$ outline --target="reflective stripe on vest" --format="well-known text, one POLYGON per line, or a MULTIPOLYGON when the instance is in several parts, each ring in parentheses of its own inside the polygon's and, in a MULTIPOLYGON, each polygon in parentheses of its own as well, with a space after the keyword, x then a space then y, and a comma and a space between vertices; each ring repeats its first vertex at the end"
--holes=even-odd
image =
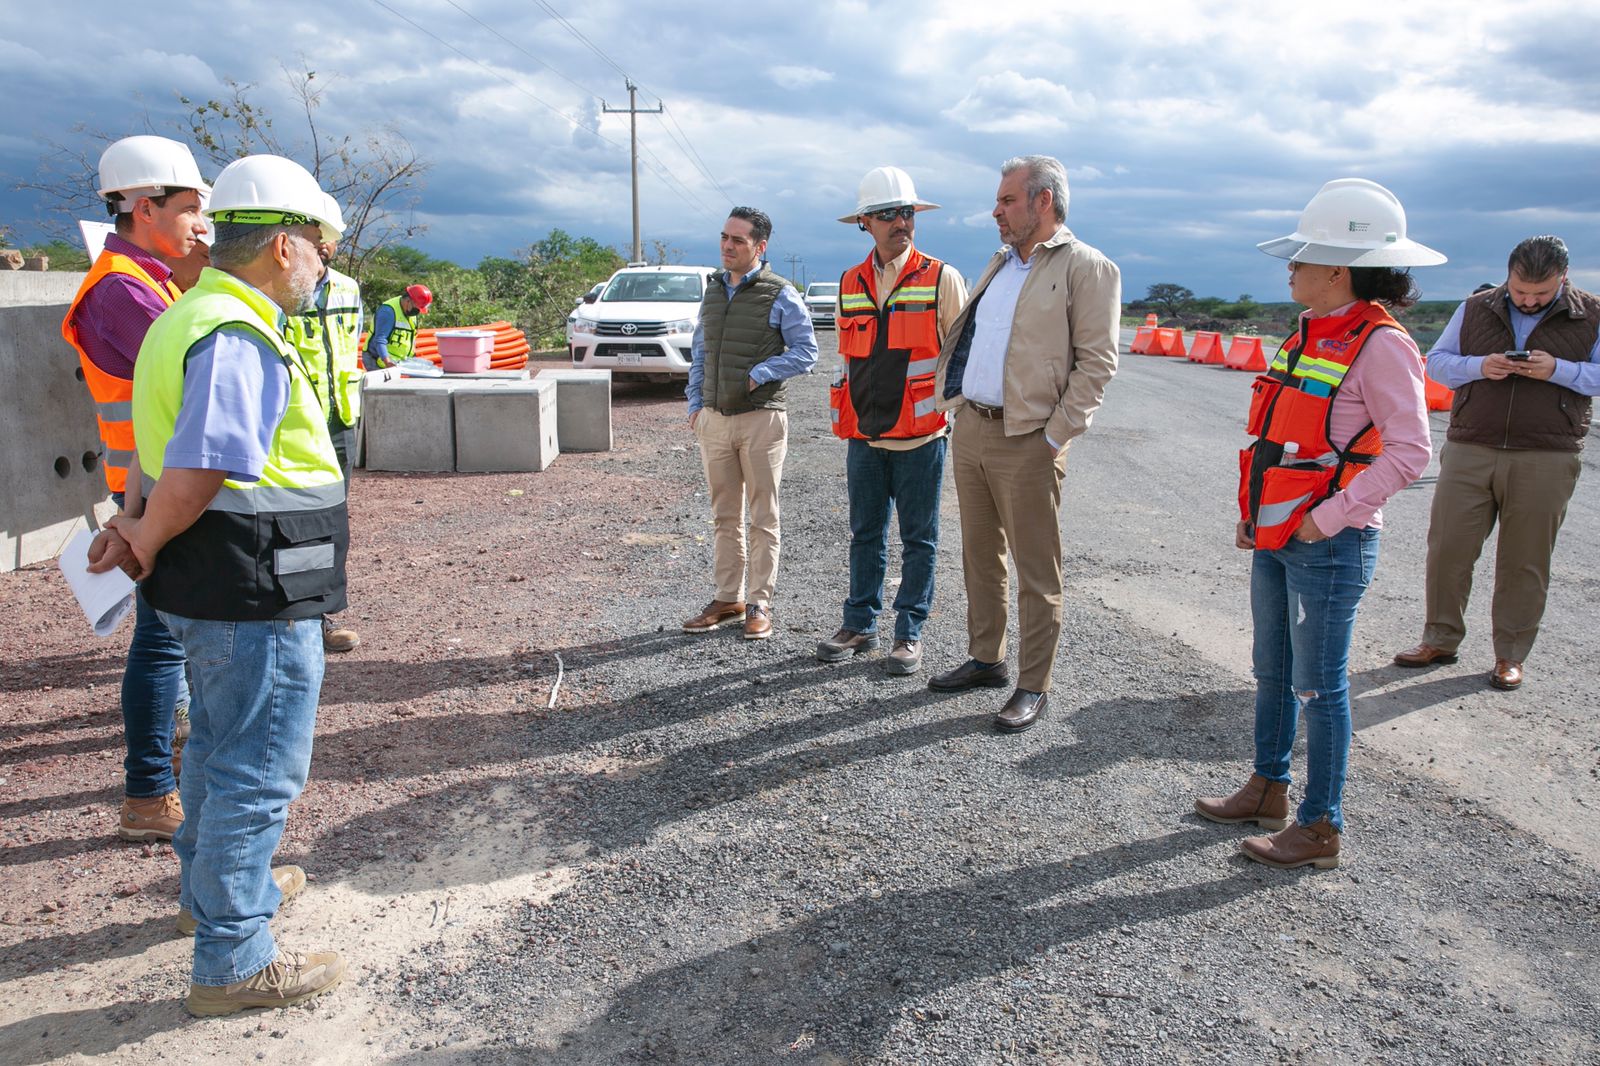
POLYGON ((1284 341, 1263 374, 1254 383, 1247 430, 1258 439, 1240 454, 1239 498, 1241 518, 1252 525, 1255 547, 1264 551, 1284 547, 1312 508, 1345 487, 1382 452, 1381 434, 1370 423, 1340 450, 1329 439, 1332 403, 1364 345, 1379 327, 1401 328, 1380 304, 1364 301, 1344 315, 1302 319, 1299 331, 1284 341), (1286 461, 1284 448, 1294 443, 1296 453, 1286 461))
MULTIPOLYGON (((134 450, 134 428, 132 422, 133 380, 117 377, 99 368, 90 358, 78 338, 74 319, 80 303, 99 282, 109 275, 119 274, 131 277, 147 287, 170 307, 181 293, 171 281, 158 282, 133 258, 115 252, 103 251, 79 287, 62 322, 62 337, 77 351, 84 380, 95 403, 98 429, 104 450, 104 467, 109 492, 125 492, 127 471, 134 450)), ((138 353, 125 353, 133 362, 138 353)))
MULTIPOLYGON (((402 294, 386 301, 381 305, 391 308, 394 318, 394 326, 388 337, 384 339, 387 347, 389 364, 396 364, 410 357, 414 351, 417 317, 405 314, 401 307, 402 294)), ((375 331, 373 337, 369 339, 369 348, 377 340, 375 331)))
POLYGON ((944 413, 937 411, 932 382, 939 354, 938 287, 944 264, 913 249, 880 309, 876 291, 878 271, 875 252, 841 277, 836 333, 843 364, 842 375, 830 390, 830 420, 833 432, 842 439, 913 439, 938 433, 946 424, 944 413), (880 393, 892 389, 896 394, 891 398, 880 393))
POLYGON ((148 602, 157 609, 188 617, 230 620, 315 617, 344 606, 343 557, 348 544, 344 477, 329 435, 326 417, 302 354, 283 336, 288 322, 270 298, 226 272, 207 267, 196 285, 150 328, 135 367, 134 416, 141 466, 149 492, 158 491, 165 457, 184 399, 185 372, 195 345, 222 329, 248 331, 280 360, 288 376, 288 399, 257 482, 226 479, 199 519, 164 547, 143 587, 148 602))
POLYGON ((360 414, 360 386, 363 373, 360 358, 360 339, 362 312, 359 287, 353 279, 328 267, 326 285, 320 288, 317 306, 290 319, 289 338, 304 356, 307 368, 315 379, 317 390, 330 417, 336 415, 344 426, 354 426, 360 414))

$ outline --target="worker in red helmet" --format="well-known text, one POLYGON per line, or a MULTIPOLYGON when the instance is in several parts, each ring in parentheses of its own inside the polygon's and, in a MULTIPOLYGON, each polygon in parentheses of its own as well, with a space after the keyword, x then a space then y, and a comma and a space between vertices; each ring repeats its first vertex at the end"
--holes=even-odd
POLYGON ((424 285, 414 284, 407 287, 402 294, 386 301, 377 308, 373 330, 368 339, 366 350, 367 369, 386 367, 396 365, 411 357, 414 349, 418 318, 427 312, 433 300, 432 292, 424 285))

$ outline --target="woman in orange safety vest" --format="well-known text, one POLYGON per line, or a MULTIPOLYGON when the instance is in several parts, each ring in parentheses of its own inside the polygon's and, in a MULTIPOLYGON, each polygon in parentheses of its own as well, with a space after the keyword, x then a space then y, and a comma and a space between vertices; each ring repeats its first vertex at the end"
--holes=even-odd
POLYGON ((1256 682, 1254 773, 1233 796, 1199 798, 1195 808, 1204 818, 1223 823, 1253 822, 1277 833, 1242 840, 1245 855, 1271 866, 1332 868, 1339 862, 1351 724, 1347 669, 1356 611, 1376 568, 1382 503, 1421 474, 1431 455, 1421 354, 1389 312, 1415 303, 1417 288, 1405 267, 1442 263, 1445 256, 1406 238, 1404 207, 1386 188, 1364 179, 1340 179, 1326 184, 1308 204, 1293 235, 1257 245, 1270 255, 1289 260, 1289 294, 1307 309, 1253 389, 1246 430, 1255 439, 1240 455, 1238 547, 1252 550, 1251 597, 1256 682), (1307 734, 1307 768, 1302 799, 1291 820, 1287 794, 1294 737, 1302 714, 1307 734))

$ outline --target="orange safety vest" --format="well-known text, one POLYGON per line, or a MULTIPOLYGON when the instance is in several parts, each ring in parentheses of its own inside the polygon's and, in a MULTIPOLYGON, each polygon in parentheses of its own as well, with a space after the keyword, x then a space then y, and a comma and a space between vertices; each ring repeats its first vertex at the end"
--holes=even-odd
POLYGON ((78 353, 83 376, 95 403, 99 431, 105 450, 104 462, 106 479, 111 493, 125 492, 128 467, 133 458, 135 443, 132 415, 133 381, 105 372, 91 360, 79 340, 74 319, 79 304, 97 283, 110 274, 125 274, 145 284, 170 307, 181 293, 171 280, 159 283, 132 258, 115 252, 103 251, 80 286, 62 322, 62 336, 78 353))
POLYGON ((1343 315, 1302 319, 1299 331, 1284 341, 1264 374, 1255 379, 1246 431, 1258 439, 1240 453, 1239 505, 1242 519, 1253 527, 1254 545, 1259 551, 1285 547, 1309 510, 1342 489, 1381 454, 1384 443, 1371 422, 1340 450, 1328 440, 1333 401, 1368 338, 1380 327, 1402 328, 1381 305, 1367 300, 1343 315), (1291 457, 1284 456, 1288 443, 1297 449, 1291 457))
POLYGON ((874 254, 841 277, 836 329, 839 354, 843 357, 843 373, 830 389, 830 414, 834 435, 844 439, 908 439, 936 434, 946 426, 946 415, 935 409, 934 378, 939 352, 938 289, 944 263, 913 250, 887 298, 879 301, 875 292, 877 272, 874 254))

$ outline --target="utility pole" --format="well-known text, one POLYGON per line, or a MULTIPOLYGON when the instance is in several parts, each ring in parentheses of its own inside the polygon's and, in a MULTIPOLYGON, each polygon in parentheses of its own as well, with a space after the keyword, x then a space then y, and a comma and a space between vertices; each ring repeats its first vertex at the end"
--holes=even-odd
POLYGON ((637 126, 637 114, 660 114, 664 106, 660 104, 654 109, 639 110, 636 106, 637 87, 629 78, 625 82, 629 95, 629 107, 612 109, 602 100, 603 113, 628 113, 630 118, 631 169, 632 175, 632 227, 633 238, 632 261, 638 262, 643 260, 641 235, 639 201, 637 126))
POLYGON ((797 255, 791 254, 785 257, 790 265, 790 278, 791 282, 796 282, 797 265, 804 261, 797 255))

